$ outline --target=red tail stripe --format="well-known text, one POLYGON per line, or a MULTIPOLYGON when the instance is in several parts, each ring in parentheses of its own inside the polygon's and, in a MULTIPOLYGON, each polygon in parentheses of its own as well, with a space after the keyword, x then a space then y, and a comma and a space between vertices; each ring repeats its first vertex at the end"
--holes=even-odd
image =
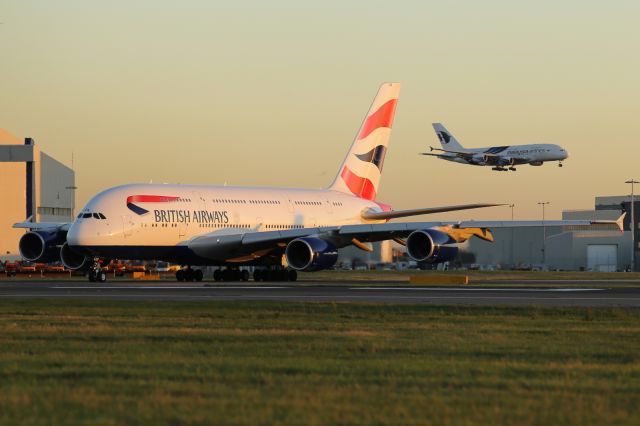
POLYGON ((376 190, 374 186, 370 180, 359 176, 350 171, 346 165, 341 173, 341 176, 350 191, 361 198, 370 200, 374 200, 376 196, 376 190))
POLYGON ((127 203, 140 202, 169 202, 174 201, 179 199, 179 197, 169 196, 145 195, 135 195, 127 197, 127 203))
POLYGON ((396 107, 397 99, 391 99, 380 107, 378 110, 367 118, 358 136, 358 139, 362 139, 366 137, 377 128, 384 127, 390 128, 392 124, 396 107))

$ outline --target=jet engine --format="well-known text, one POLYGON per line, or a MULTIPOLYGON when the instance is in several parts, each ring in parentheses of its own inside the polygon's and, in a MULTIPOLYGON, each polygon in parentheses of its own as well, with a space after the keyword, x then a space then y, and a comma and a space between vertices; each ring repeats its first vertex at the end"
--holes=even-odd
POLYGON ((510 157, 500 157, 497 162, 497 165, 502 166, 511 166, 515 165, 515 159, 510 157))
POLYGON ((417 261, 425 261, 431 263, 439 263, 449 261, 454 259, 458 252, 458 247, 456 241, 452 239, 449 235, 443 232, 432 229, 413 231, 408 237, 406 241, 407 252, 411 258, 417 261))
POLYGON ((21 255, 25 260, 33 262, 47 262, 59 260, 59 253, 60 247, 66 240, 66 232, 37 230, 39 231, 31 231, 23 235, 19 241, 19 250, 21 255))
POLYGON ((471 164, 478 165, 486 165, 487 163, 487 156, 486 156, 482 154, 474 154, 469 161, 471 164))
POLYGON ((86 256, 79 254, 75 252, 69 247, 68 243, 65 242, 63 246, 61 247, 59 256, 63 264, 67 269, 74 270, 80 269, 84 267, 89 265, 89 260, 86 256))
POLYGON ((338 252, 335 246, 329 242, 318 238, 308 237, 298 238, 290 242, 286 247, 285 254, 288 265, 293 269, 299 271, 316 271, 332 267, 336 263, 338 256, 338 252))

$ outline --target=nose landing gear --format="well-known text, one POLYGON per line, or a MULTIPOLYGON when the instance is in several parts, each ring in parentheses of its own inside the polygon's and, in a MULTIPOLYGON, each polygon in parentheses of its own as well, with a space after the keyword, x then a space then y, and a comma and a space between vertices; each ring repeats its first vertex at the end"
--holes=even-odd
POLYGON ((563 165, 562 161, 559 161, 558 167, 563 167, 563 165))
POLYGON ((90 269, 89 268, 88 278, 90 282, 98 282, 102 283, 106 282, 106 273, 101 267, 100 258, 94 258, 93 263, 90 269))

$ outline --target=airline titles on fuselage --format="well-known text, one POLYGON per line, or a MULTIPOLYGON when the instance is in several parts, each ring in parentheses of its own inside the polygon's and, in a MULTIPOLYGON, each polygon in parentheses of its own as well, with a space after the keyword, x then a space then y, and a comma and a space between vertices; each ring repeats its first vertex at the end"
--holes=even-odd
POLYGON ((229 223, 228 214, 226 210, 215 210, 211 211, 203 210, 154 210, 154 219, 156 223, 185 223, 189 222, 194 223, 214 223, 225 224, 229 223))

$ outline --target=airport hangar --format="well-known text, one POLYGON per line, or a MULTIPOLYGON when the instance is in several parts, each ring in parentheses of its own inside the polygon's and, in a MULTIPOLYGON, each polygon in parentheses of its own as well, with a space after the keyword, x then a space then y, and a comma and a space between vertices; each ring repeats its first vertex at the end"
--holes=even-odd
MULTIPOLYGON (((562 220, 616 220, 624 210, 628 212, 624 224, 623 234, 612 225, 610 229, 590 230, 580 227, 546 227, 503 229, 492 230, 495 242, 489 243, 475 238, 470 240, 465 250, 474 254, 476 265, 499 265, 512 268, 525 267, 543 268, 552 270, 597 271, 608 272, 629 270, 631 263, 630 196, 595 196, 595 210, 579 210, 563 211, 562 220), (543 247, 546 252, 543 256, 543 247)), ((638 216, 639 203, 634 198, 635 214, 635 238, 636 246, 634 251, 636 270, 638 270, 637 254, 640 237, 638 230, 638 216)))
POLYGON ((17 222, 21 222, 31 217, 33 222, 72 222, 75 196, 75 174, 73 170, 40 150, 32 138, 25 138, 24 143, 5 130, 0 128, 0 175, 2 182, 3 201, 0 210, 0 255, 3 259, 19 257, 18 243, 21 236, 26 232, 22 229, 13 229, 12 225, 17 222))

